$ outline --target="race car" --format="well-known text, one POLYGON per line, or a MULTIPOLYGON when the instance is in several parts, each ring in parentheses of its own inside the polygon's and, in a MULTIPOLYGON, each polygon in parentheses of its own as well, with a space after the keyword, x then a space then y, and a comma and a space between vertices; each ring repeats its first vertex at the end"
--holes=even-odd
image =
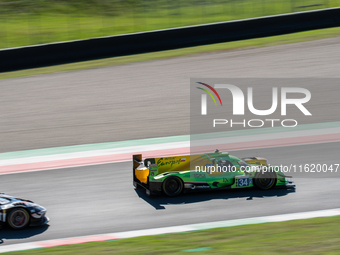
POLYGON ((143 187, 146 191, 147 195, 159 194, 163 193, 171 197, 180 195, 181 193, 193 190, 212 190, 231 189, 255 187, 264 190, 268 190, 276 187, 291 188, 295 188, 295 184, 291 181, 291 177, 283 174, 279 166, 269 166, 265 158, 254 157, 240 158, 231 155, 227 152, 221 152, 217 150, 214 152, 194 155, 154 158, 147 158, 142 160, 142 154, 133 155, 133 187, 138 188, 143 187))
POLYGON ((47 224, 49 222, 49 218, 45 216, 46 212, 45 208, 29 200, 14 197, 14 196, 7 195, 3 193, 0 193, 0 224, 8 224, 11 228, 16 230, 23 229, 28 226, 35 226, 47 224))

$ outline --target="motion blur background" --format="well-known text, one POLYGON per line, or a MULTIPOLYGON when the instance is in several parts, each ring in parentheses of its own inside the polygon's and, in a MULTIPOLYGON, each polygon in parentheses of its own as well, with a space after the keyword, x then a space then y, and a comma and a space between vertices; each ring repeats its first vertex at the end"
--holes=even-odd
MULTIPOLYGON (((69 168, 56 160, 60 156, 79 157, 78 152, 93 156, 98 152, 116 148, 121 154, 129 146, 143 147, 146 138, 150 141, 172 141, 173 136, 190 135, 190 78, 310 78, 321 77, 336 78, 328 89, 320 82, 309 86, 316 103, 309 108, 313 114, 313 122, 340 129, 338 121, 340 52, 340 28, 335 27, 298 33, 232 42, 232 45, 218 44, 181 49, 177 51, 157 52, 128 56, 120 62, 113 62, 119 58, 103 59, 10 72, 0 74, 0 142, 0 166, 8 166, 16 171, 27 162, 39 163, 51 160, 63 166, 54 171, 39 171, 2 175, 0 183, 2 192, 32 200, 47 208, 52 223, 47 227, 14 232, 0 230, 0 249, 6 245, 63 238, 199 223, 211 221, 230 220, 281 214, 340 208, 340 186, 337 178, 325 180, 296 178, 297 192, 287 190, 259 191, 238 190, 229 192, 192 194, 175 199, 162 197, 149 199, 145 193, 132 188, 131 162, 120 162, 69 168), (311 41, 324 33, 326 39, 311 41)), ((209 23, 329 8, 340 6, 340 0, 57 0, 0 0, 0 53, 17 51, 17 61, 24 57, 20 49, 2 50, 8 48, 138 32, 209 23)), ((242 230, 237 248, 240 254, 257 251, 268 254, 300 252, 306 254, 339 253, 339 219, 328 223, 328 230, 322 231, 314 228, 323 224, 296 225, 282 224, 282 234, 274 235, 278 228, 272 227, 262 235, 252 230, 242 230), (249 245, 255 234, 262 241, 249 245), (298 233, 300 239, 291 235, 298 233)), ((267 158, 272 165, 318 163, 339 164, 340 131, 330 141, 314 144, 237 150, 228 152, 239 157, 256 156, 267 158)), ((171 254, 183 250, 182 243, 177 240, 155 249, 155 240, 140 247, 134 243, 128 243, 136 252, 148 254, 170 249, 171 254), (150 252, 144 251, 145 247, 156 250, 150 252)), ((227 235, 219 234, 218 238, 236 252, 235 229, 226 229, 232 236, 229 244, 227 235)), ((205 235, 192 242, 187 249, 207 244, 204 240, 211 235, 205 235)), ((50 51, 37 51, 26 62, 32 62, 41 56, 47 58, 50 51)), ((271 92, 274 83, 268 80, 256 88, 271 92)), ((0 61, 5 67, 13 59, 0 56, 0 61)), ((81 251, 77 254, 101 254, 92 250, 81 251)), ((256 97, 255 102, 267 94, 261 93, 256 97)), ((209 246, 217 242, 213 237, 209 246)), ((63 254, 78 253, 70 250, 63 254)), ((61 51, 52 53, 68 55, 61 51)), ((296 82, 297 87, 306 85, 296 82)))
POLYGON ((46 43, 81 39, 153 30, 208 23, 256 17, 335 7, 340 5, 340 0, 209 0, 74 0, 70 1, 64 0, 0 0, 0 48, 7 48, 46 43))

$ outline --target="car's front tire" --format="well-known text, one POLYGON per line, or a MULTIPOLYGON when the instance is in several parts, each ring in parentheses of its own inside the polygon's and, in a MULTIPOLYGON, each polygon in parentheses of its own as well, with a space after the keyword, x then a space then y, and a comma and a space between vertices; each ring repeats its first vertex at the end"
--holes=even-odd
POLYGON ((266 190, 271 189, 274 187, 275 187, 277 179, 276 176, 277 175, 273 172, 260 172, 255 175, 254 182, 255 187, 259 188, 257 189, 266 190))
POLYGON ((26 228, 29 225, 30 221, 30 216, 28 211, 23 208, 14 208, 8 213, 7 218, 7 222, 9 226, 13 229, 17 230, 26 228))
POLYGON ((178 177, 174 176, 170 176, 164 180, 162 187, 163 188, 163 192, 168 196, 172 197, 177 196, 182 193, 183 189, 183 181, 178 177))

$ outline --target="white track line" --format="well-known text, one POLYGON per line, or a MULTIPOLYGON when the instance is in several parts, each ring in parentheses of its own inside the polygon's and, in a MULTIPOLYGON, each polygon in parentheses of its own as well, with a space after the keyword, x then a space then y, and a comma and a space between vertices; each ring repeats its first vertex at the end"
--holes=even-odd
POLYGON ((99 241, 103 241, 128 238, 145 236, 162 234, 177 233, 225 227, 229 227, 254 224, 289 221, 294 220, 316 218, 321 217, 340 216, 340 207, 335 209, 321 210, 317 211, 294 213, 269 216, 222 221, 203 223, 185 225, 141 230, 120 232, 96 235, 58 239, 26 243, 6 245, 0 246, 0 253, 6 252, 21 251, 33 249, 52 247, 70 244, 75 244, 99 241))

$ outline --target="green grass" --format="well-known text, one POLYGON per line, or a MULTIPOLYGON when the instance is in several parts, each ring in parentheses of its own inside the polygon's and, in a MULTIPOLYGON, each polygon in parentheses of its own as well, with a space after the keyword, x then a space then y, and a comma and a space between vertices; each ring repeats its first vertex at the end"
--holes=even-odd
POLYGON ((63 72, 97 68, 108 66, 127 64, 131 63, 163 59, 176 57, 214 52, 222 52, 230 50, 252 48, 270 46, 281 44, 292 43, 304 41, 313 40, 331 37, 340 36, 340 27, 323 29, 290 34, 285 35, 261 38, 224 43, 208 45, 165 51, 150 53, 127 56, 110 58, 97 60, 87 61, 41 68, 32 69, 10 72, 0 73, 0 79, 3 79, 43 74, 58 72, 63 72))
POLYGON ((74 0, 70 1, 62 0, 55 1, 49 0, 0 0, 0 48, 6 48, 45 43, 80 39, 151 30, 232 20, 315 9, 340 6, 340 0, 219 0, 74 0))
POLYGON ((78 254, 85 255, 96 254, 96 255, 109 254, 188 254, 187 250, 197 249, 201 248, 203 251, 197 251, 193 254, 266 254, 270 255, 277 254, 340 254, 340 217, 329 217, 325 218, 321 218, 291 221, 279 223, 272 223, 241 226, 237 227, 221 228, 208 230, 174 234, 170 234, 142 237, 111 241, 62 246, 51 248, 9 253, 12 254, 52 254, 56 255, 69 254, 77 255, 78 254))

